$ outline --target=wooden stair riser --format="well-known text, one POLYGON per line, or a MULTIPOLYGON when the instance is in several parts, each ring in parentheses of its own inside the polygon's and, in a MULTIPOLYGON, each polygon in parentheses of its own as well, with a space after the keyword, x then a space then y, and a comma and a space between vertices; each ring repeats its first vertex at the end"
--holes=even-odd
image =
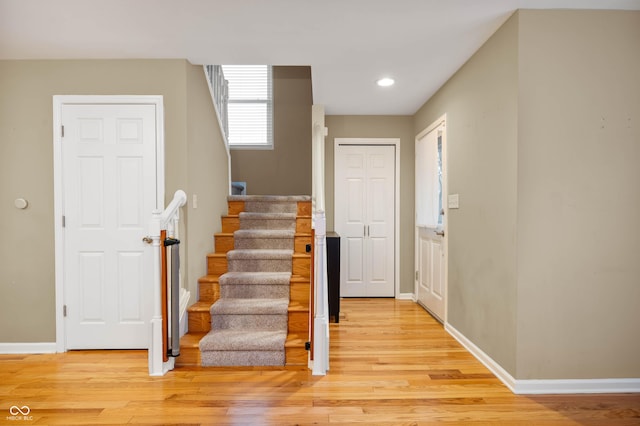
POLYGON ((297 216, 311 216, 312 214, 312 202, 310 201, 298 201, 297 204, 297 216))
POLYGON ((310 287, 309 283, 302 283, 292 282, 290 285, 290 299, 291 303, 303 306, 308 306, 310 298, 310 287))
POLYGON ((228 271, 227 259, 226 254, 209 254, 207 257, 207 271, 208 275, 216 275, 220 276, 228 271))
POLYGON ((311 218, 310 216, 300 217, 300 216, 296 218, 296 233, 303 234, 311 234, 312 227, 311 224, 311 218))
POLYGON ((307 244, 312 244, 311 237, 311 235, 301 234, 296 234, 294 238, 294 252, 296 253, 300 253, 302 254, 307 253, 306 248, 307 244))
POLYGON ((238 216, 224 216, 221 218, 222 224, 222 228, 221 233, 232 233, 240 229, 240 220, 238 216))
POLYGON ((288 311, 288 332, 297 334, 302 335, 308 335, 309 327, 309 311, 288 311))
POLYGON ((220 298, 220 284, 216 281, 206 281, 202 279, 198 281, 199 289, 199 301, 203 301, 209 302, 212 304, 220 298))
POLYGON ((308 360, 309 353, 304 347, 291 347, 285 346, 285 366, 308 365, 308 360))
POLYGON ((188 366, 200 366, 200 352, 198 344, 200 340, 206 333, 196 333, 191 331, 180 339, 180 356, 176 358, 175 362, 177 367, 188 366))
POLYGON ((245 210, 245 201, 229 200, 228 203, 228 215, 237 215, 245 210))
POLYGON ((176 358, 175 363, 177 367, 198 366, 201 364, 201 355, 200 351, 198 347, 192 348, 185 347, 181 345, 180 350, 180 356, 176 358))
POLYGON ((228 233, 224 234, 222 233, 214 235, 214 241, 215 253, 219 253, 223 254, 229 251, 234 249, 234 237, 232 233, 228 233))
POLYGON ((310 256, 301 254, 294 254, 292 261, 292 275, 298 275, 305 278, 310 278, 310 256))
POLYGON ((188 316, 188 325, 190 333, 198 333, 209 332, 211 329, 211 316, 209 311, 189 311, 188 316))

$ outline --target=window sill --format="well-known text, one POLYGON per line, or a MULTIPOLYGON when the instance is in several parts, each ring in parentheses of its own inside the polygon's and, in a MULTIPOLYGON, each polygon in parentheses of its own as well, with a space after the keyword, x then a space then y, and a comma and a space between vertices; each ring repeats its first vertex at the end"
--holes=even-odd
POLYGON ((250 145, 246 144, 248 145, 229 145, 230 150, 272 150, 274 149, 273 144, 268 144, 270 145, 262 144, 250 145))

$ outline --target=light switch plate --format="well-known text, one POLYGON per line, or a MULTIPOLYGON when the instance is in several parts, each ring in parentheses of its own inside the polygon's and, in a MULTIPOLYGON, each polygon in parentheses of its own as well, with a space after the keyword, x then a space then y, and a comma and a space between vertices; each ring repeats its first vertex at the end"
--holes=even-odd
POLYGON ((449 194, 448 199, 448 208, 453 209, 458 209, 459 207, 459 194, 449 194))

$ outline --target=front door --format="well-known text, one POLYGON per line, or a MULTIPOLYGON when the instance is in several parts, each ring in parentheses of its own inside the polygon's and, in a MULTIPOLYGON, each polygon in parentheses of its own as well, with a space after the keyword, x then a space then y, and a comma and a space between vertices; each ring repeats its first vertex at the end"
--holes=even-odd
POLYGON ((416 300, 440 321, 445 321, 446 295, 446 264, 445 211, 443 202, 446 185, 444 153, 445 133, 444 121, 437 122, 416 138, 416 180, 415 184, 416 198, 416 300))
POLYGON ((346 143, 336 145, 335 162, 335 230, 340 235, 341 247, 341 297, 395 297, 395 145, 350 145, 346 143))
POLYGON ((157 192, 156 141, 156 104, 62 104, 60 116, 62 127, 62 163, 63 233, 63 275, 66 349, 140 349, 148 347, 153 304, 152 291, 152 250, 143 243, 151 212, 158 207, 157 192))

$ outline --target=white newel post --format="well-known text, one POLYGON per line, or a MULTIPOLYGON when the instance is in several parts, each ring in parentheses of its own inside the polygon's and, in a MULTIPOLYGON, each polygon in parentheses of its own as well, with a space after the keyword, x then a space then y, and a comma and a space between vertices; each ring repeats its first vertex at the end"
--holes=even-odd
POLYGON ((312 198, 314 202, 313 209, 313 226, 315 233, 314 286, 315 290, 314 301, 314 316, 313 320, 314 330, 312 375, 326 375, 329 368, 329 327, 327 267, 326 238, 325 193, 324 177, 325 159, 325 138, 327 134, 327 130, 324 125, 324 107, 319 105, 313 105, 312 110, 313 129, 312 198))
POLYGON ((315 223, 315 234, 316 264, 314 269, 316 288, 314 328, 316 335, 314 342, 314 357, 312 375, 325 375, 329 367, 329 332, 328 307, 326 253, 326 220, 324 211, 320 211, 315 214, 316 218, 315 223))

